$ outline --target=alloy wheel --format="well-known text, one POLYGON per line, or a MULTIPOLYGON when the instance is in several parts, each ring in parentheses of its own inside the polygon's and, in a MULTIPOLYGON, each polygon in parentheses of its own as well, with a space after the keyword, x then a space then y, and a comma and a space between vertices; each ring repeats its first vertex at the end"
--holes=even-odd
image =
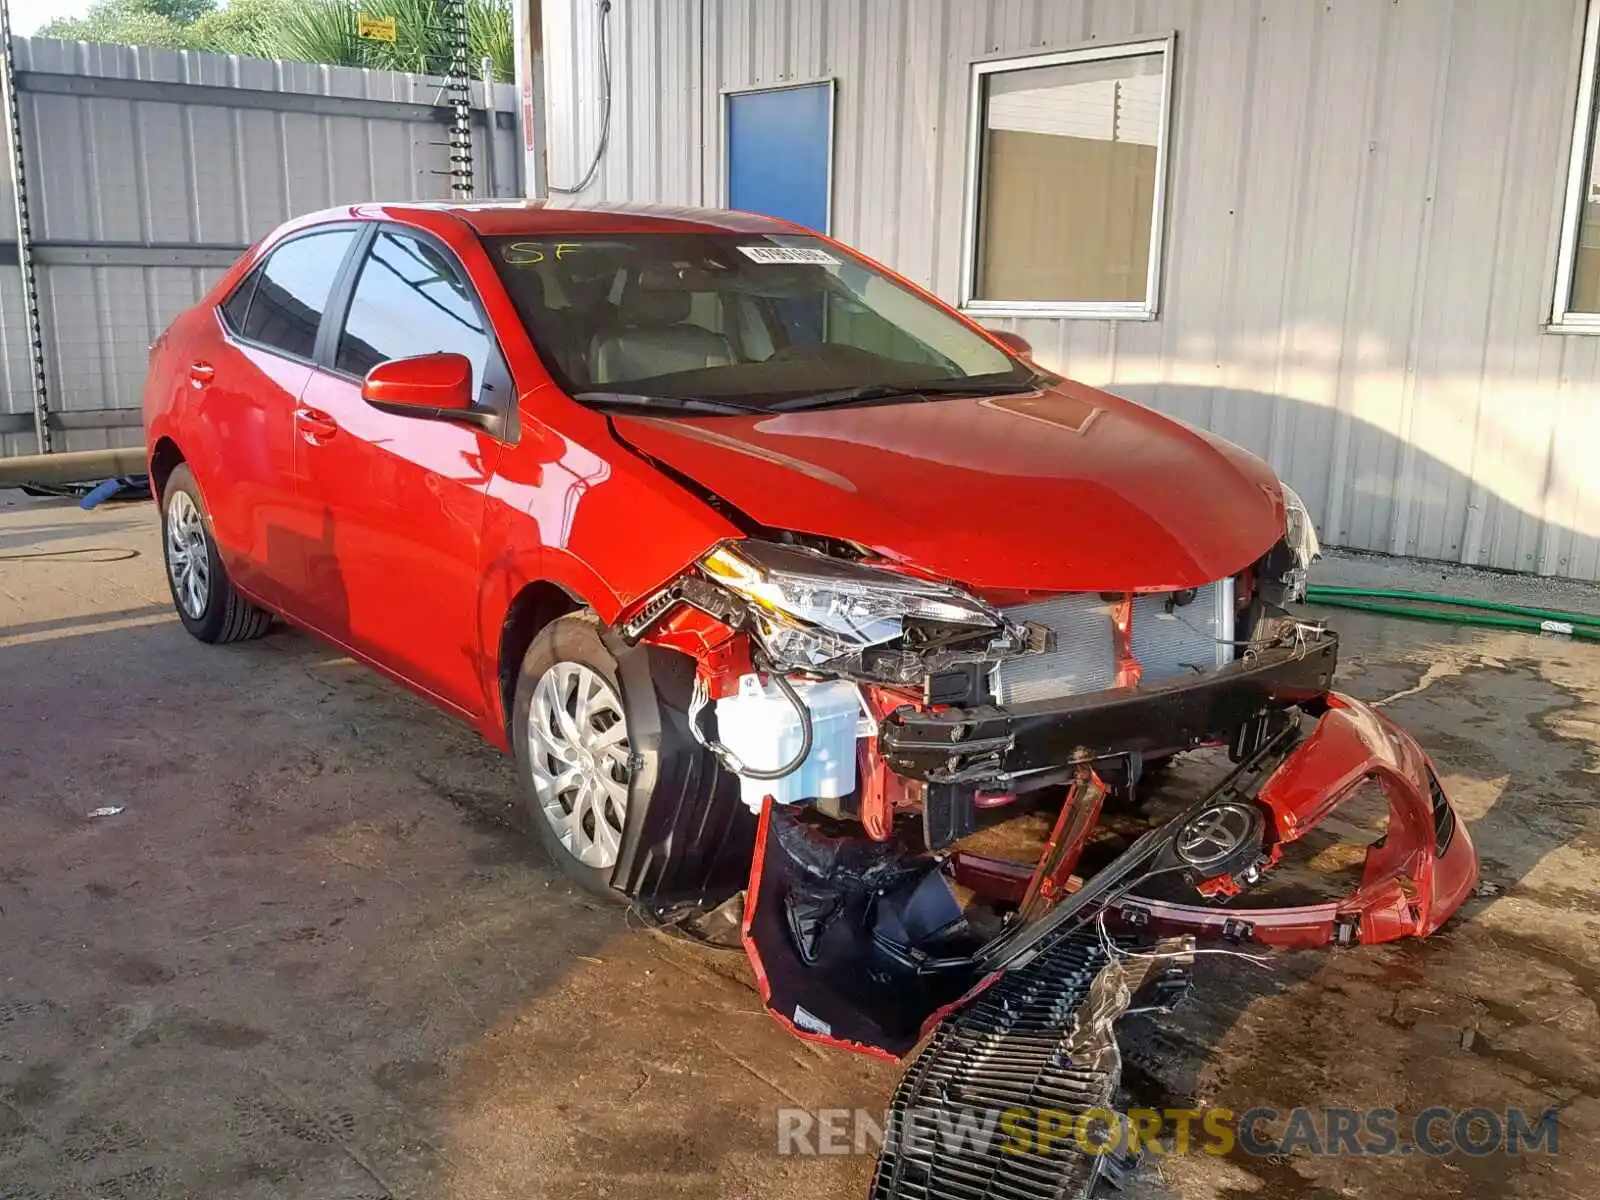
POLYGON ((558 662, 549 667, 535 684, 528 715, 527 738, 531 771, 539 807, 567 852, 587 867, 607 870, 617 862, 628 802, 630 750, 621 699, 610 683, 590 667, 577 662, 558 662))
POLYGON ((202 517, 192 498, 185 491, 174 491, 167 505, 166 540, 166 562, 174 593, 184 614, 196 622, 204 616, 209 596, 211 566, 202 517))

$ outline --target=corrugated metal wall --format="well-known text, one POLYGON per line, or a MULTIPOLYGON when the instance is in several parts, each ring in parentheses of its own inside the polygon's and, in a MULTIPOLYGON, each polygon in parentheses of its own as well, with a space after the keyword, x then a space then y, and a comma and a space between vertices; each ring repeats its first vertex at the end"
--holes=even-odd
MULTIPOLYGON (((148 346, 178 311, 196 302, 244 248, 290 216, 353 201, 448 198, 445 110, 435 112, 440 82, 420 76, 152 49, 17 39, 16 59, 51 410, 59 415, 53 448, 75 450, 139 443, 138 410, 148 346)), ((33 453, 32 390, 15 246, 16 229, 7 162, 0 202, 0 240, 12 252, 0 270, 0 454, 33 453)), ((494 192, 519 195, 520 146, 514 126, 515 88, 508 84, 495 87, 494 192)), ((479 196, 491 194, 486 119, 475 121, 474 165, 479 196)))
MULTIPOLYGON (((830 76, 838 78, 834 233, 951 299, 958 287, 969 62, 978 57, 1178 34, 1171 173, 1161 317, 1154 322, 1005 321, 1033 341, 1042 362, 1215 430, 1265 456, 1308 501, 1328 542, 1339 545, 1600 580, 1600 341, 1544 333, 1577 79, 1583 0, 613 0, 614 130, 600 179, 585 197, 715 204, 720 194, 720 89, 830 76)), ((552 181, 569 184, 579 176, 598 138, 600 106, 596 0, 544 0, 552 181)))

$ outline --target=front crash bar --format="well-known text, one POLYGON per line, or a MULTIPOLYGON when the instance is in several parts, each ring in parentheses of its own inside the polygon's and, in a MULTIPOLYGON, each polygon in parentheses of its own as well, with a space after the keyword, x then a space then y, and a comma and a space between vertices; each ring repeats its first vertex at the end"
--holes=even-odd
POLYGON ((878 748, 885 762, 900 775, 939 784, 958 783, 1062 766, 1135 752, 1162 753, 1226 739, 1263 715, 1316 701, 1331 687, 1339 642, 1332 632, 1320 631, 1290 645, 1259 650, 1212 673, 1163 683, 997 707, 956 708, 943 711, 898 709, 882 721, 878 748))

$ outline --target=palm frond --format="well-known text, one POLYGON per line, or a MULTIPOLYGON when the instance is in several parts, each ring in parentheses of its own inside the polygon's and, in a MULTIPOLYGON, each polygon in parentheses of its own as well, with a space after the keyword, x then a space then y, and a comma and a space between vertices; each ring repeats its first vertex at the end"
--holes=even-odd
POLYGON ((484 57, 492 60, 496 81, 509 82, 514 78, 514 46, 510 4, 509 0, 467 0, 467 13, 470 52, 475 69, 484 57))
POLYGON ((380 44, 364 41, 358 36, 357 9, 349 0, 299 0, 295 4, 287 5, 273 24, 269 41, 274 56, 311 62, 358 67, 382 66, 369 47, 380 44))
MULTIPOLYGON (((450 69, 454 34, 445 0, 228 0, 222 8, 210 8, 210 0, 98 0, 82 19, 57 18, 40 31, 43 36, 196 49, 442 76, 450 69), (395 20, 396 39, 393 43, 359 38, 358 14, 395 20), (156 7, 199 18, 180 23, 158 13, 156 7)), ((483 58, 491 59, 497 80, 510 81, 515 73, 510 0, 465 0, 468 31, 468 75, 479 77, 483 58)))

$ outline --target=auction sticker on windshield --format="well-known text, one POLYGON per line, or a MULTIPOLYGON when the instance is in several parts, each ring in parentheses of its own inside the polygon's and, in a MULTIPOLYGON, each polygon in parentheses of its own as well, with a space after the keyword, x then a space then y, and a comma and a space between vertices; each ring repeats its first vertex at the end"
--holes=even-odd
POLYGON ((840 265, 840 260, 825 250, 817 248, 761 246, 737 246, 745 256, 758 263, 778 264, 840 265))

